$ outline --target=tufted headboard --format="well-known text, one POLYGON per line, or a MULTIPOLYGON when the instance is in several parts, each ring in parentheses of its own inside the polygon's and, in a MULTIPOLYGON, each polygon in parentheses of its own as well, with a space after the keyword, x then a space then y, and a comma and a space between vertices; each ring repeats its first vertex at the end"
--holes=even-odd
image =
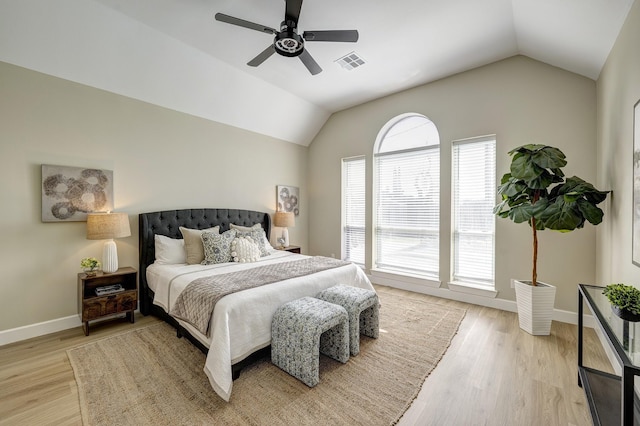
POLYGON ((139 253, 140 257, 139 268, 140 294, 140 311, 145 315, 150 314, 153 293, 148 287, 146 277, 146 268, 155 261, 155 248, 154 235, 158 234, 174 238, 183 238, 179 226, 195 229, 204 229, 216 226, 220 226, 221 233, 229 229, 231 223, 242 226, 251 226, 257 223, 261 224, 268 238, 270 237, 271 219, 268 213, 247 210, 227 209, 184 209, 182 210, 171 210, 139 214, 139 253))

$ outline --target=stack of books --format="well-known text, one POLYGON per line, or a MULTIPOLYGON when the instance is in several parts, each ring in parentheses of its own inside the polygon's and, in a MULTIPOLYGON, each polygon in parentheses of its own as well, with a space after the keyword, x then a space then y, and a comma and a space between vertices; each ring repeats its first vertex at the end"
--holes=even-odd
POLYGON ((112 285, 97 287, 95 290, 96 295, 99 296, 103 296, 121 292, 125 290, 121 284, 114 284, 112 285))

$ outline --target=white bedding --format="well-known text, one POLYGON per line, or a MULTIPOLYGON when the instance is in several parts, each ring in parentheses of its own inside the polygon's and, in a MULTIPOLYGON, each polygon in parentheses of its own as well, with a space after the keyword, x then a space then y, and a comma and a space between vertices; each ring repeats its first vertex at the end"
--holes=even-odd
MULTIPOLYGON (((231 294, 224 297, 216 304, 212 317, 211 336, 207 338, 185 322, 179 321, 194 336, 209 348, 204 369, 214 390, 227 402, 230 398, 233 384, 231 365, 242 360, 255 351, 269 345, 271 340, 271 320, 276 309, 284 303, 305 296, 313 296, 322 290, 337 284, 344 284, 373 290, 373 286, 360 268, 352 264, 347 266, 327 270, 306 276, 287 280, 231 294)), ((181 291, 194 279, 211 274, 222 274, 261 266, 266 264, 286 262, 307 257, 283 251, 277 251, 255 263, 228 263, 213 265, 166 265, 152 264, 147 269, 147 279, 149 286, 155 293, 154 303, 169 312, 181 291)))

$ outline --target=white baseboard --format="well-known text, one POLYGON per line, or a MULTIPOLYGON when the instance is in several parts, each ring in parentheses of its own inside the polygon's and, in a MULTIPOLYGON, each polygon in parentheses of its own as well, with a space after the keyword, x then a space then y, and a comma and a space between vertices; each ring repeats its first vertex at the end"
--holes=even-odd
MULTIPOLYGON (((438 288, 422 285, 416 283, 378 276, 372 276, 368 275, 369 279, 376 284, 387 286, 443 298, 512 312, 517 313, 517 306, 515 301, 489 297, 480 296, 468 293, 452 291, 446 288, 438 288)), ((574 324, 578 324, 578 313, 559 309, 554 309, 553 320, 565 323, 574 324)), ((596 325, 592 316, 585 314, 584 319, 584 326, 592 328, 596 325)))
POLYGON ((52 320, 11 329, 0 331, 0 346, 56 332, 80 326, 83 325, 78 314, 66 317, 52 320))

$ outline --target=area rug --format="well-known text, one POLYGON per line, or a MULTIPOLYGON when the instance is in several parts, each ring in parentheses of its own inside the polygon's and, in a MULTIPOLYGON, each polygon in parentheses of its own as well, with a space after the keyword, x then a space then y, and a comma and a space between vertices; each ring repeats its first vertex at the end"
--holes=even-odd
POLYGON ((230 402, 224 402, 212 389, 203 371, 205 356, 186 339, 178 339, 169 324, 161 323, 103 339, 69 350, 68 354, 78 386, 82 418, 85 425, 338 425, 390 425, 396 423, 417 395, 425 379, 435 367, 449 346, 465 314, 463 310, 427 302, 416 297, 380 292, 380 335, 377 340, 361 336, 360 353, 343 364, 322 355, 320 362, 320 382, 315 388, 310 388, 270 363, 267 357, 244 369, 234 384, 230 402))

